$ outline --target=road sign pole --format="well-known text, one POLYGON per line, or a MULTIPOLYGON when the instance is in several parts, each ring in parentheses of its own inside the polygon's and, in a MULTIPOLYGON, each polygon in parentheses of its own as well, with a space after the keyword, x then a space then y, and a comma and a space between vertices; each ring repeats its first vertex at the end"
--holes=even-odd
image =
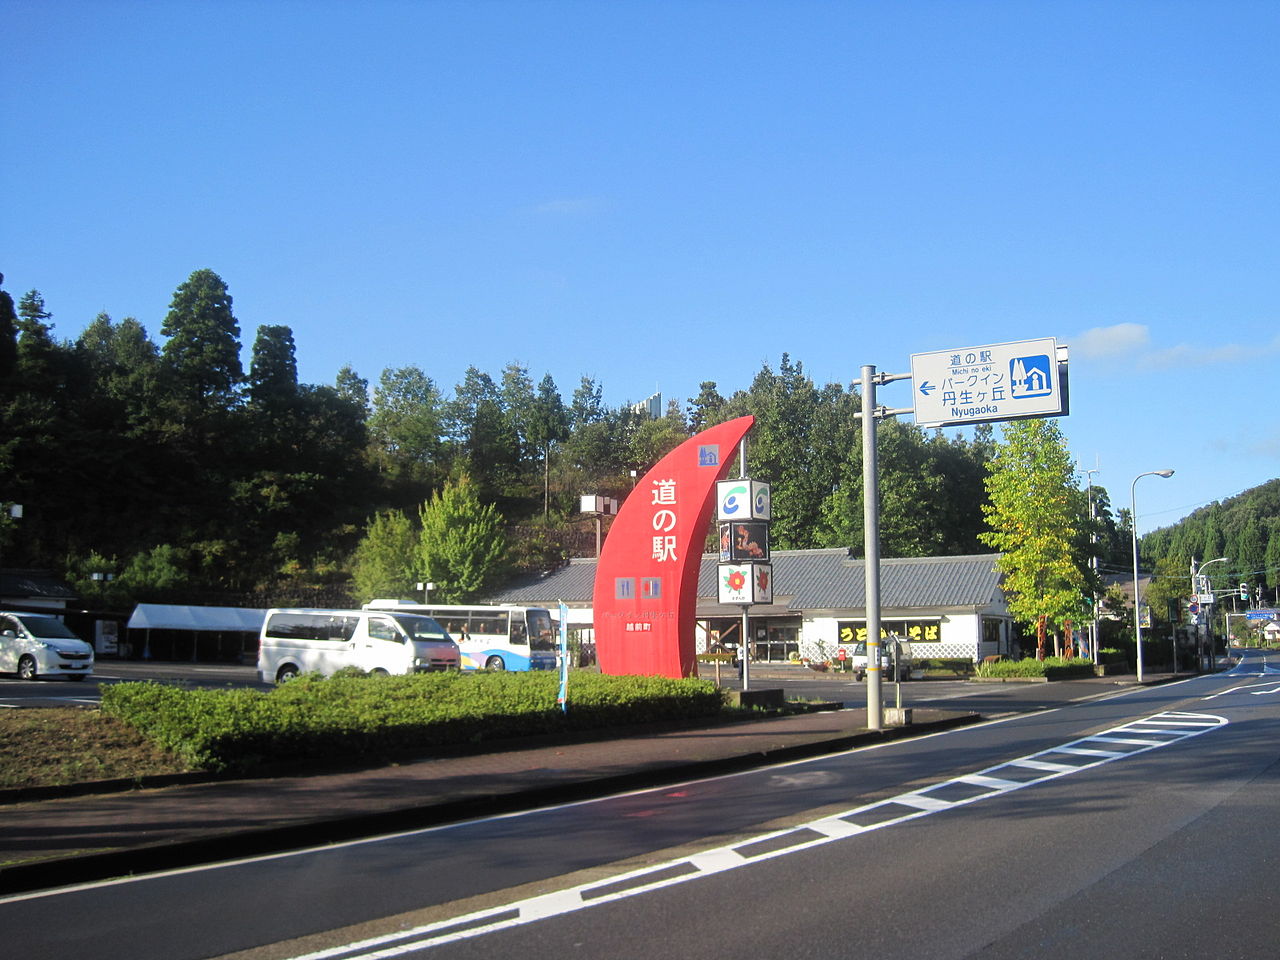
POLYGON ((883 726, 880 654, 880 567, 879 544, 878 477, 876 433, 876 385, 874 365, 863 365, 862 372, 863 474, 865 581, 865 621, 867 633, 867 725, 869 730, 880 730, 883 726))

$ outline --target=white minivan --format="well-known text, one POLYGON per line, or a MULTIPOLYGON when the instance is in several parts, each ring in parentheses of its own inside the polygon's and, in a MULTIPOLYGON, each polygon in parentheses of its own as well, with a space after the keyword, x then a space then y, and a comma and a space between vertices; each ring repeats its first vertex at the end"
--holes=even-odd
POLYGON ((78 636, 57 617, 49 614, 0 611, 0 671, 18 674, 19 679, 32 680, 42 676, 60 676, 81 681, 93 672, 94 648, 78 636))
POLYGON ((401 674, 459 669, 459 648, 436 619, 418 614, 362 610, 270 609, 264 619, 259 641, 258 672, 260 681, 280 683, 306 672, 328 676, 347 666, 378 674, 401 674))

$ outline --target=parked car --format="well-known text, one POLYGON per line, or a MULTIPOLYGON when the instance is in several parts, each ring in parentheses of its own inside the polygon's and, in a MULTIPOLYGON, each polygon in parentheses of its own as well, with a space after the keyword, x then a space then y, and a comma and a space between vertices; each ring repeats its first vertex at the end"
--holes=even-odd
POLYGON ((78 636, 53 614, 0 611, 0 672, 16 673, 21 680, 32 680, 44 676, 60 676, 81 681, 93 672, 94 648, 78 636))
POLYGON ((258 675, 262 682, 282 683, 303 673, 316 673, 328 676, 349 666, 377 674, 403 674, 460 669, 460 649, 442 625, 433 618, 417 614, 388 611, 307 609, 271 609, 265 616, 259 640, 258 675))
MULTIPOLYGON (((883 639, 880 644, 881 677, 890 680, 909 680, 914 666, 914 659, 910 642, 891 639, 883 639)), ((850 657, 851 667, 856 679, 861 680, 865 679, 867 671, 867 643, 863 641, 856 644, 850 657)))

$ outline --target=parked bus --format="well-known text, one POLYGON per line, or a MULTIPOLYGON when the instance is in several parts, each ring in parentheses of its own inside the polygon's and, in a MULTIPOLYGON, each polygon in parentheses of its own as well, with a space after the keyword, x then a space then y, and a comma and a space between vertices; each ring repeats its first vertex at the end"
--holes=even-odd
POLYGON ((430 616, 442 625, 460 649, 462 670, 482 669, 522 671, 531 670, 553 670, 557 668, 556 637, 550 612, 547 608, 516 606, 422 604, 391 599, 378 599, 365 604, 365 609, 406 611, 430 616))
POLYGON ((379 674, 400 674, 459 669, 460 651, 436 620, 408 611, 381 613, 367 610, 271 609, 265 615, 259 642, 258 673, 260 681, 282 683, 303 673, 317 673, 328 676, 347 666, 379 674))

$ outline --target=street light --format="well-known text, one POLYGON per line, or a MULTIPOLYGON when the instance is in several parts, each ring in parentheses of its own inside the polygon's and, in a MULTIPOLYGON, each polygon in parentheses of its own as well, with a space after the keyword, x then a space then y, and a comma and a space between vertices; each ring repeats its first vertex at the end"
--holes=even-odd
MULTIPOLYGON (((1090 526, 1090 567, 1096 584, 1098 573, 1098 560, 1095 510, 1092 492, 1092 474, 1100 472, 1100 468, 1086 469, 1088 510, 1090 526)), ((1090 656, 1096 665, 1099 661, 1099 628, 1097 604, 1098 599, 1091 585, 1090 606, 1091 620, 1089 632, 1090 656)))
POLYGON ((1139 564, 1137 529, 1136 482, 1144 476, 1158 476, 1167 478, 1175 474, 1172 468, 1142 473, 1135 477, 1131 485, 1131 514, 1134 598, 1134 620, 1136 644, 1136 669, 1138 682, 1143 683, 1143 664, 1140 605, 1139 564))

